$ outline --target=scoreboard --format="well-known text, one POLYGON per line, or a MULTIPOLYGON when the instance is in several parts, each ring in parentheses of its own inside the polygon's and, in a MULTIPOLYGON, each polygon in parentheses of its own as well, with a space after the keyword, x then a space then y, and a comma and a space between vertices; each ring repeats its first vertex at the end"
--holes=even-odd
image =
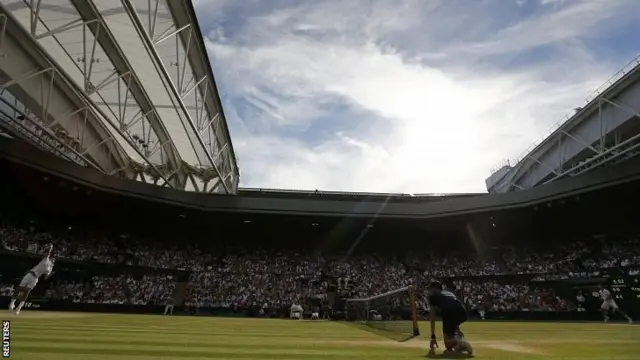
POLYGON ((628 309, 636 309, 640 307, 640 276, 622 275, 611 277, 610 279, 609 286, 613 298, 622 309, 630 308, 628 309))

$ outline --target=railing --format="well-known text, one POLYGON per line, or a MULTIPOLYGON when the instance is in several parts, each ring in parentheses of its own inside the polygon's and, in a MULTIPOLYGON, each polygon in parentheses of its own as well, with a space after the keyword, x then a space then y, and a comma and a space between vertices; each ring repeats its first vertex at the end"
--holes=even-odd
MULTIPOLYGON (((585 98, 585 104, 584 108, 588 106, 604 92, 619 81, 626 75, 635 69, 640 68, 640 55, 638 55, 604 83, 591 93, 585 98)), ((557 122, 549 128, 548 132, 532 144, 519 156, 514 160, 510 162, 514 167, 536 148, 567 122, 570 119, 577 115, 581 111, 574 111, 564 116, 557 122)), ((491 175, 501 168, 495 167, 491 170, 491 175)))
POLYGON ((594 100, 600 95, 630 72, 640 65, 640 55, 638 55, 615 74, 611 77, 604 83, 585 98, 587 104, 594 100))
POLYGON ((40 148, 55 155, 84 167, 88 166, 87 162, 83 159, 75 154, 67 150, 61 142, 53 136, 45 132, 35 133, 19 121, 7 115, 2 111, 0 109, 0 126, 7 126, 11 128, 16 132, 22 135, 26 140, 40 148))

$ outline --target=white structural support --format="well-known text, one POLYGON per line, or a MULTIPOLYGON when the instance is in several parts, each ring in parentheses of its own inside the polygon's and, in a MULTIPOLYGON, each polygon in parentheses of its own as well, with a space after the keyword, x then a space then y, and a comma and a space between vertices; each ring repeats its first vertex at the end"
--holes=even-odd
POLYGON ((79 0, 70 0, 71 4, 75 7, 82 20, 87 24, 87 31, 82 35, 86 37, 88 29, 93 37, 90 52, 85 44, 83 53, 84 57, 85 90, 100 97, 101 103, 117 121, 118 128, 121 135, 141 145, 143 158, 148 162, 157 165, 173 186, 180 188, 184 188, 187 176, 181 171, 182 161, 169 133, 137 75, 114 37, 111 33, 99 11, 91 1, 79 0), (97 61, 96 50, 98 46, 102 49, 108 60, 113 66, 113 72, 98 84, 94 86, 91 81, 93 64, 97 61), (101 93, 112 84, 122 85, 122 90, 118 91, 117 103, 111 103, 101 93))
MULTIPOLYGON (((202 39, 192 6, 189 1, 139 0, 38 0, 20 1, 0 0, 3 10, 18 24, 41 56, 48 58, 52 71, 63 76, 78 95, 81 104, 65 113, 84 120, 72 123, 79 129, 93 120, 106 134, 82 148, 94 150, 107 146, 121 156, 126 164, 118 167, 137 180, 187 190, 222 193, 236 193, 239 176, 233 149, 202 39)), ((69 124, 58 116, 44 121, 46 130, 69 124)), ((36 69, 33 76, 49 74, 45 69, 36 69)))
POLYGON ((489 192, 503 192, 526 189, 535 186, 548 183, 567 176, 575 176, 595 168, 619 162, 640 154, 640 56, 632 61, 610 85, 607 89, 598 91, 597 95, 588 99, 589 103, 584 107, 575 109, 575 114, 571 117, 513 166, 505 165, 486 181, 489 192))
POLYGON ((89 166, 104 173, 128 177, 132 175, 126 172, 128 160, 109 132, 97 119, 92 111, 79 112, 76 110, 87 108, 87 104, 71 83, 40 50, 30 39, 24 30, 4 7, 0 6, 0 112, 5 129, 17 137, 22 138, 44 149, 49 149, 66 159, 83 166, 89 166))
POLYGON ((153 60, 171 99, 171 104, 178 110, 178 117, 183 126, 186 139, 196 151, 197 162, 189 162, 194 168, 193 174, 203 182, 201 191, 214 192, 236 192, 239 178, 238 170, 234 151, 203 40, 198 28, 195 13, 189 1, 141 0, 120 0, 140 36, 144 41, 146 51, 153 60))

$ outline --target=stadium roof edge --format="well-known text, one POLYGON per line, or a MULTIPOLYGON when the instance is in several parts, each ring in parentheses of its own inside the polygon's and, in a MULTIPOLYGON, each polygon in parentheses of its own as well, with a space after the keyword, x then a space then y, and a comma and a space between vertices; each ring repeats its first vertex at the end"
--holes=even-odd
POLYGON ((343 196, 360 196, 383 197, 422 198, 431 197, 465 197, 485 195, 487 193, 389 193, 367 192, 332 191, 318 190, 290 189, 257 188, 256 188, 239 188, 239 194, 246 193, 269 193, 274 195, 283 194, 320 195, 343 196))
MULTIPOLYGON (((213 87, 215 91, 215 100, 224 120, 225 125, 224 127, 225 135, 231 140, 231 136, 224 111, 224 108, 219 94, 219 90, 215 78, 206 45, 192 0, 191 0, 178 3, 184 3, 190 20, 197 31, 194 31, 199 47, 201 47, 204 57, 205 70, 210 78, 213 87)), ((233 141, 229 141, 228 147, 229 146, 234 158, 235 171, 237 172, 237 178, 239 182, 239 171, 237 155, 233 146, 233 141)))
POLYGON ((283 197, 266 197, 247 194, 238 196, 192 193, 105 175, 90 169, 79 167, 55 156, 18 141, 0 138, 0 157, 20 166, 30 168, 55 177, 63 181, 70 181, 78 185, 102 192, 135 198, 150 202, 174 206, 177 211, 192 210, 219 213, 291 215, 321 217, 330 217, 424 219, 449 217, 531 207, 573 197, 593 191, 631 183, 636 187, 640 184, 640 158, 619 164, 614 167, 599 169, 587 174, 566 179, 524 191, 501 194, 489 194, 481 196, 444 198, 433 202, 427 199, 405 198, 389 201, 378 198, 334 198, 322 196, 303 195, 283 197))
MULTIPOLYGON (((578 110, 560 124, 541 141, 526 152, 519 160, 517 164, 513 165, 511 171, 518 171, 523 163, 523 159, 547 146, 555 137, 559 132, 568 130, 567 129, 575 126, 582 121, 590 113, 596 110, 594 107, 600 99, 607 96, 613 92, 619 92, 623 87, 629 86, 628 81, 630 78, 640 76, 640 63, 625 73, 619 78, 595 96, 591 97, 589 101, 584 106, 577 108, 578 110)), ((637 63, 637 62, 640 57, 638 54, 629 64, 637 63)))

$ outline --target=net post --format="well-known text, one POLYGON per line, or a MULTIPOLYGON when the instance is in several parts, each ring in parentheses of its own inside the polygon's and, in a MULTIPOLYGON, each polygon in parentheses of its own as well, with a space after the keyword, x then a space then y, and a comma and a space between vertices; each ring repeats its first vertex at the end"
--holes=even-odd
POLYGON ((415 288, 412 286, 410 286, 409 291, 410 306, 412 323, 413 327, 413 336, 415 337, 420 336, 419 328, 418 324, 417 315, 416 305, 415 294, 415 288))

